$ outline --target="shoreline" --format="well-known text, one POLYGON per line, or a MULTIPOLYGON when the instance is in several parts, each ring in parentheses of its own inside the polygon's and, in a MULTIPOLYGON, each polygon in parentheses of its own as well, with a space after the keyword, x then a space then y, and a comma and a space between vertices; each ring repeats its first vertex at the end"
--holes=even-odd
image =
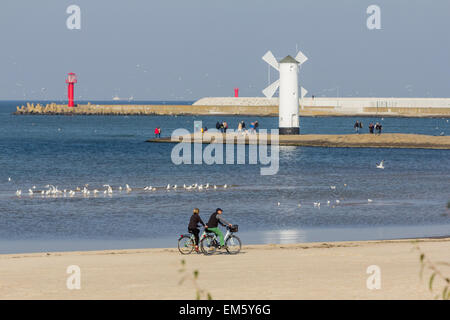
MULTIPOLYGON (((136 252, 142 252, 163 251, 178 252, 178 248, 161 245, 160 246, 148 247, 129 247, 100 249, 75 249, 31 251, 4 253, 0 253, 0 261, 2 258, 32 257, 37 256, 47 256, 54 255, 58 256, 62 255, 81 254, 117 254, 122 253, 124 254, 136 252)), ((348 243, 390 243, 420 241, 418 242, 437 241, 443 240, 446 241, 450 241, 450 234, 447 235, 431 236, 405 237, 380 239, 362 240, 335 240, 311 241, 299 242, 277 243, 257 243, 243 244, 243 247, 248 248, 256 248, 268 246, 272 247, 275 246, 283 247, 288 246, 302 246, 311 247, 320 246, 325 243, 331 247, 338 246, 348 243)))
MULTIPOLYGON (((430 238, 388 240, 256 245, 243 246, 241 253, 237 255, 219 254, 208 256, 193 254, 183 257, 175 248, 86 251, 0 255, 0 272, 3 276, 0 282, 0 299, 195 299, 195 290, 190 280, 180 285, 180 275, 181 260, 185 260, 186 270, 191 274, 195 269, 199 272, 198 285, 211 293, 213 299, 400 299, 432 299, 442 286, 436 278, 433 293, 428 290, 429 271, 425 269, 424 278, 420 278, 420 253, 414 249, 416 245, 434 262, 450 262, 450 237, 436 239, 430 238), (69 265, 78 265, 81 270, 81 290, 67 290, 66 285, 67 275, 66 270, 69 265), (378 265, 381 271, 381 290, 369 290, 365 284, 369 275, 365 270, 372 265, 378 265)), ((443 274, 449 274, 446 268, 443 274)))
MULTIPOLYGON (((335 135, 321 134, 291 135, 278 135, 278 144, 281 146, 296 146, 319 147, 361 148, 397 148, 420 149, 435 149, 450 150, 450 136, 435 136, 415 134, 383 133, 381 135, 371 134, 339 134, 335 135)), ((223 139, 220 139, 220 134, 207 132, 197 138, 194 133, 189 136, 180 137, 173 139, 169 137, 149 139, 145 142, 154 143, 180 143, 184 138, 188 142, 199 142, 207 144, 218 142, 216 143, 239 144, 253 144, 258 142, 259 134, 253 135, 239 135, 235 133, 231 135, 221 134, 223 139)), ((260 135, 269 146, 271 143, 272 135, 260 135)))

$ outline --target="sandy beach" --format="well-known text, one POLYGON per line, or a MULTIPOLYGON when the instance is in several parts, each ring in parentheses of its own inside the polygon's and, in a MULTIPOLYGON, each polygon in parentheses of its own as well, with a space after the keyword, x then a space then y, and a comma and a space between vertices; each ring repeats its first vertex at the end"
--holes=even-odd
MULTIPOLYGON (((428 289, 429 270, 425 270, 424 277, 420 278, 419 252, 414 249, 417 244, 429 260, 436 262, 450 262, 450 238, 436 239, 319 243, 244 246, 239 255, 217 254, 213 256, 196 255, 182 256, 177 249, 157 249, 21 254, 0 255, 0 299, 195 299, 196 291, 190 278, 180 285, 183 275, 180 271, 182 259, 186 262, 186 274, 190 275, 194 270, 198 270, 198 287, 210 293, 213 299, 432 299, 444 284, 436 277, 433 294, 428 289), (69 275, 66 271, 69 265, 78 265, 81 271, 81 289, 67 290, 66 282, 69 275), (367 268, 372 265, 379 266, 381 274, 381 289, 368 290, 366 283, 368 277, 367 268)), ((440 266, 444 274, 448 276, 450 271, 448 266, 440 266)))

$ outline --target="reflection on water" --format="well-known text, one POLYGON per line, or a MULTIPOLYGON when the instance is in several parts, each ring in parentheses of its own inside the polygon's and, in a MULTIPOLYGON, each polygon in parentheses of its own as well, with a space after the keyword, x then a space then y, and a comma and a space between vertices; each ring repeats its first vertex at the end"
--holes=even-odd
POLYGON ((274 243, 285 244, 302 242, 306 242, 306 235, 304 231, 299 229, 293 229, 289 230, 266 231, 261 233, 263 243, 274 243))
POLYGON ((245 244, 287 244, 311 242, 355 241, 372 240, 378 240, 410 238, 437 237, 450 236, 450 223, 442 225, 406 226, 363 227, 340 227, 290 229, 259 232, 242 232, 239 236, 243 239, 245 244))

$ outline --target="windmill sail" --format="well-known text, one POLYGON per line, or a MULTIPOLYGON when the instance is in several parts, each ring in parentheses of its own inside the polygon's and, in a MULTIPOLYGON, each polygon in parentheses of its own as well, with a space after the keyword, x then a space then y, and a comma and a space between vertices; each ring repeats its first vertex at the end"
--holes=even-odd
POLYGON ((274 56, 271 51, 268 51, 262 58, 262 59, 275 69, 278 71, 279 71, 279 66, 278 62, 274 56))
POLYGON ((272 98, 279 86, 279 80, 277 80, 267 87, 262 91, 264 95, 268 98, 272 98))
POLYGON ((301 87, 301 91, 300 89, 301 93, 301 99, 303 99, 306 95, 308 92, 305 88, 301 87))
POLYGON ((294 59, 298 61, 300 65, 307 61, 309 59, 300 51, 299 51, 294 59))

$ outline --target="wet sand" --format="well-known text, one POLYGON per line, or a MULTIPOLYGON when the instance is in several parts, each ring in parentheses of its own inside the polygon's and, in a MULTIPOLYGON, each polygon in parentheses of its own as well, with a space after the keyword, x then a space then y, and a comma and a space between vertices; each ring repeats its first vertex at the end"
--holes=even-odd
MULTIPOLYGON (((378 241, 363 241, 277 245, 262 245, 244 246, 241 253, 237 255, 219 254, 208 256, 194 254, 187 256, 180 255, 176 249, 113 250, 103 251, 0 255, 0 298, 5 299, 195 299, 196 293, 192 281, 188 280, 179 284, 183 274, 179 272, 182 258, 186 261, 186 270, 189 275, 195 270, 199 270, 198 287, 210 293, 213 299, 433 299, 434 295, 428 291, 429 270, 425 270, 424 279, 420 278, 419 252, 414 249, 416 243, 433 262, 450 262, 450 238, 437 239, 378 241), (66 286, 67 277, 66 270, 69 265, 78 265, 81 270, 81 290, 69 290, 66 286), (366 283, 368 277, 367 268, 372 265, 380 266, 381 273, 381 289, 368 290, 366 283)), ((438 293, 443 284, 436 277, 434 293, 438 293)), ((450 267, 440 266, 445 274, 450 275, 450 267)))

